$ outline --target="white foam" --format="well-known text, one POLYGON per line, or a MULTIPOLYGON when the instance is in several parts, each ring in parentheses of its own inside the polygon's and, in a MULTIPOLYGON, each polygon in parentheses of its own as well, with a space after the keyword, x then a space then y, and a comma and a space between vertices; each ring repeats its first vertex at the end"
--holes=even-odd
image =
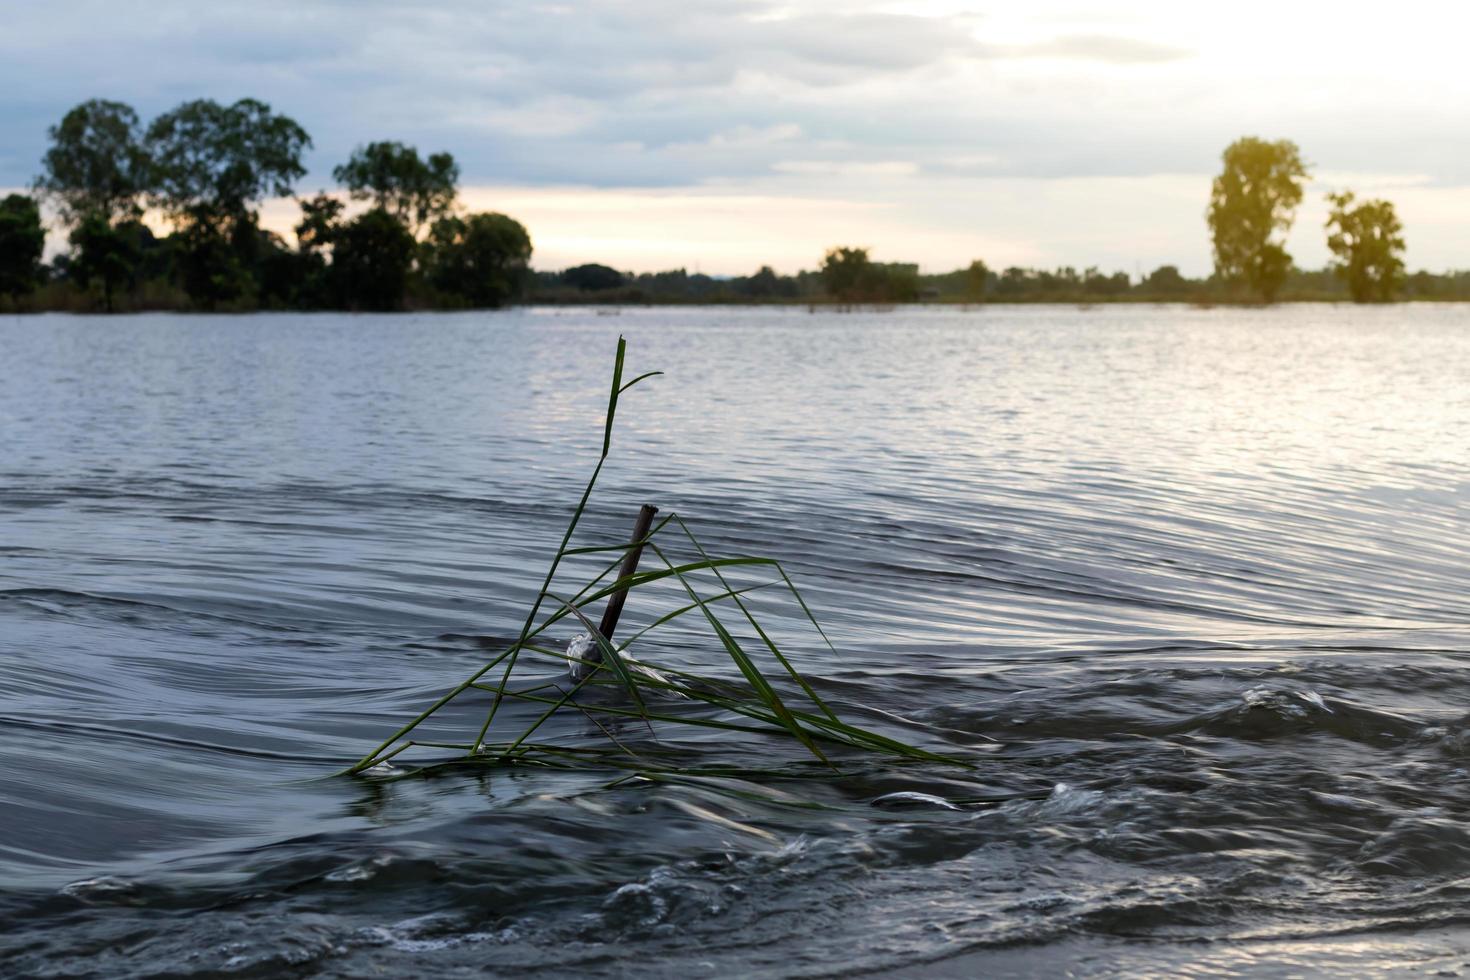
POLYGON ((884 806, 898 804, 913 804, 933 806, 950 810, 960 810, 961 808, 940 797, 926 793, 911 791, 899 791, 886 794, 873 800, 872 806, 884 806))

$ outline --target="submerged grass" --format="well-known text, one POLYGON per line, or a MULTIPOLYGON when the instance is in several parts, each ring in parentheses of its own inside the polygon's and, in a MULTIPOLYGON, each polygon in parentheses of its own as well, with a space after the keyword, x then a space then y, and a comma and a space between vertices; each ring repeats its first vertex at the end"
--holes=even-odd
POLYGON ((903 759, 966 765, 955 758, 934 753, 842 721, 797 670, 746 601, 756 591, 777 588, 791 597, 815 633, 830 650, 833 646, 781 563, 765 556, 712 556, 678 514, 665 515, 640 541, 579 547, 570 546, 610 452, 619 398, 635 385, 662 372, 648 372, 623 382, 626 341, 618 338, 601 453, 515 641, 346 770, 354 775, 381 767, 403 776, 466 766, 518 766, 565 770, 601 769, 624 772, 615 782, 635 776, 663 779, 756 775, 750 768, 713 766, 659 744, 659 731, 697 729, 790 739, 821 766, 807 774, 838 773, 831 752, 843 748, 903 759), (744 683, 632 658, 630 651, 664 627, 698 614, 744 683), (624 590, 631 595, 660 582, 677 586, 686 600, 616 644, 602 635, 588 616, 587 608, 624 590), (457 698, 488 697, 484 719, 473 738, 458 743, 414 738, 416 730, 457 698), (566 618, 582 624, 601 656, 580 661, 580 680, 566 673, 575 659, 538 639, 566 618), (591 723, 607 744, 573 745, 533 738, 553 717, 570 712, 591 723), (552 591, 564 558, 609 555, 613 559, 574 592, 552 591), (541 709, 533 721, 516 729, 497 724, 507 700, 541 709), (661 566, 611 579, 628 552, 641 548, 661 566), (720 616, 731 605, 760 641, 748 651, 720 616), (640 723, 651 739, 633 746, 603 722, 640 723), (524 657, 554 662, 559 673, 522 682, 524 657), (403 770, 385 765, 411 749, 433 750, 435 757, 403 770), (769 580, 736 587, 726 574, 742 570, 768 573, 769 580), (698 560, 677 562, 670 552, 687 542, 698 560), (696 575, 711 574, 719 590, 701 594, 696 575), (591 688, 614 693, 616 698, 578 699, 591 688), (783 693, 762 668, 762 660, 786 689, 783 693))

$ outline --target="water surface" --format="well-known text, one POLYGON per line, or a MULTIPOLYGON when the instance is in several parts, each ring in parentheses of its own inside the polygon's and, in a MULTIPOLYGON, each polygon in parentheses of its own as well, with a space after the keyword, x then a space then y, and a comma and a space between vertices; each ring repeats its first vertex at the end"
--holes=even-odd
MULTIPOLYGON (((0 964, 15 975, 805 974, 858 972, 1384 972, 1467 968, 1470 846, 1470 313, 1461 307, 1289 307, 1270 310, 1003 308, 811 315, 803 310, 542 310, 464 315, 0 318, 0 964), (599 448, 609 362, 619 332, 630 339, 630 369, 668 372, 629 393, 585 540, 618 538, 643 500, 683 515, 714 550, 784 559, 838 648, 832 655, 774 595, 756 604, 822 692, 853 720, 974 763, 972 771, 849 758, 844 778, 775 780, 745 789, 610 782, 616 773, 487 772, 397 783, 330 776, 475 668, 515 632, 599 448)), ((806 768, 799 745, 683 737, 662 737, 710 760, 806 768)), ((664 659, 719 671, 720 650, 693 622, 660 640, 664 659)), ((570 718, 547 734, 573 746, 600 736, 570 718)), ((476 703, 449 721, 473 728, 484 714, 476 703)))

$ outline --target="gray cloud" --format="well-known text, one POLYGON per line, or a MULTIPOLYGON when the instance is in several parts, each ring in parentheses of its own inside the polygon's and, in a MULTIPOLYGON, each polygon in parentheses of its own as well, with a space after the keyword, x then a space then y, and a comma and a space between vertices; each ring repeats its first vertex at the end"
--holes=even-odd
MULTIPOLYGON (((190 97, 259 97, 301 122, 315 138, 305 191, 328 184, 331 167, 368 139, 397 139, 457 155, 467 183, 577 184, 657 187, 781 177, 797 170, 940 177, 1131 175, 1209 170, 1225 140, 1263 127, 1259 112, 1213 110, 1218 83, 1100 84, 1094 73, 1145 79, 1174 69, 1188 54, 1179 48, 1123 35, 1071 33, 1024 45, 986 41, 984 20, 877 13, 790 14, 763 0, 571 0, 537 3, 262 0, 246 3, 76 1, 64 5, 12 4, 0 42, 0 185, 23 185, 33 177, 45 145, 45 129, 79 100, 99 95, 131 102, 146 118, 190 97)), ((1381 141, 1347 140, 1352 105, 1324 113, 1318 100, 1272 106, 1269 131, 1341 150, 1337 168, 1425 170, 1423 133, 1445 131, 1434 110, 1393 119, 1381 141)), ((1463 172, 1467 155, 1441 140, 1445 166, 1463 172)))
POLYGON ((721 175, 717 154, 668 149, 706 142, 733 128, 789 125, 820 113, 809 99, 802 108, 787 104, 793 96, 911 73, 950 58, 980 57, 983 52, 966 31, 944 21, 884 14, 777 17, 763 3, 577 2, 550 5, 350 3, 199 4, 158 0, 144 7, 94 2, 71 4, 65 11, 28 4, 15 11, 0 41, 0 120, 9 136, 0 150, 0 183, 17 184, 31 178, 45 144, 44 130, 77 101, 100 95, 131 102, 146 118, 188 98, 257 96, 301 121, 314 136, 313 172, 322 176, 359 141, 396 137, 458 154, 469 180, 539 179, 576 180, 591 182, 685 182, 721 175), (776 98, 747 98, 750 86, 780 90, 776 98), (666 151, 667 160, 644 160, 648 151, 666 151), (642 143, 642 154, 617 149, 642 143))

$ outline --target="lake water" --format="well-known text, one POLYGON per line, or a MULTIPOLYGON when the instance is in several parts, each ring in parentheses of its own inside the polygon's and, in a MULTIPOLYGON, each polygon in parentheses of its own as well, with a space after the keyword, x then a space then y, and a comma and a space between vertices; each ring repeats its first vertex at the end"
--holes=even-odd
MULTIPOLYGON (((927 975, 1436 972, 1470 965, 1470 308, 1408 307, 903 309, 846 315, 775 309, 533 310, 464 315, 0 318, 0 970, 4 975, 819 975, 871 970, 927 975), (514 637, 599 450, 611 355, 620 332, 629 339, 629 371, 666 371, 625 395, 609 463, 579 541, 624 538, 641 501, 681 514, 712 550, 782 558, 837 647, 828 652, 778 596, 752 599, 815 685, 850 720, 973 763, 971 770, 850 756, 840 777, 816 778, 801 746, 775 738, 673 740, 712 765, 756 759, 792 775, 755 782, 609 785, 620 773, 485 769, 410 780, 333 777, 514 637)), ((722 655, 706 631, 674 624, 660 644, 665 659, 716 671, 722 655)), ((570 746, 600 741, 588 724, 558 717, 544 736, 570 746)), ((627 630, 652 617, 633 596, 627 630)), ((484 698, 457 720, 478 725, 484 698)))

